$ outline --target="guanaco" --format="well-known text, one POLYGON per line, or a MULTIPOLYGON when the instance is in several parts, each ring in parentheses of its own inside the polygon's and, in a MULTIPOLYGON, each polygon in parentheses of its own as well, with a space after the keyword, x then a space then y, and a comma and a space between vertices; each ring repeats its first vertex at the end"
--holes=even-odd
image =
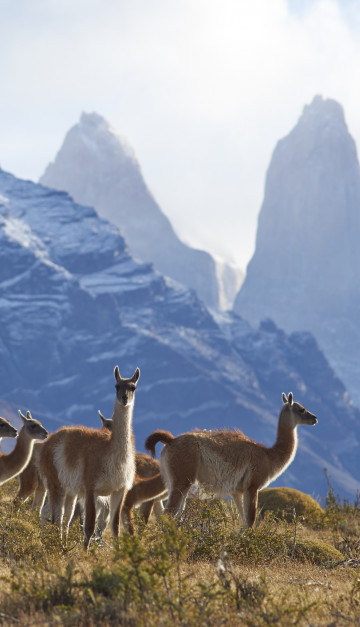
MULTIPOLYGON (((0 418, 0 445, 2 439, 7 437, 14 438, 18 436, 18 432, 16 428, 11 425, 5 418, 1 417, 0 418)), ((0 457, 2 455, 1 451, 0 453, 0 457)))
POLYGON ((23 424, 18 436, 16 444, 12 452, 8 454, 0 454, 0 485, 6 482, 21 473, 28 463, 31 457, 35 440, 43 440, 47 437, 48 433, 39 421, 32 418, 30 411, 27 411, 26 417, 19 409, 19 414, 23 424))
POLYGON ((222 496, 232 495, 244 525, 252 528, 256 516, 258 492, 283 473, 295 457, 297 446, 297 425, 314 425, 318 422, 316 416, 308 411, 299 403, 293 401, 293 394, 289 393, 288 398, 283 392, 282 398, 284 405, 280 411, 276 443, 271 447, 267 447, 248 438, 240 431, 225 430, 213 431, 196 431, 183 434, 176 437, 166 431, 155 431, 146 439, 145 446, 154 456, 156 443, 161 442, 165 444, 160 456, 161 474, 169 490, 169 497, 166 508, 167 512, 179 516, 183 510, 188 493, 193 483, 198 482, 206 491, 222 496))
MULTIPOLYGON (((42 506, 46 495, 46 490, 45 485, 40 475, 38 466, 39 466, 40 447, 43 447, 43 442, 35 442, 31 459, 25 469, 18 475, 19 483, 19 489, 15 497, 14 502, 15 504, 21 501, 25 502, 33 493, 34 495, 32 506, 34 509, 42 506)), ((106 419, 100 412, 98 412, 102 422, 102 428, 112 431, 112 419, 106 419)), ((65 505, 65 510, 67 509, 65 505)))
MULTIPOLYGON (((157 499, 148 500, 148 495, 144 493, 144 490, 137 493, 138 499, 133 503, 134 488, 141 484, 143 479, 159 475, 160 469, 160 464, 157 460, 144 453, 139 453, 135 452, 135 475, 134 484, 127 494, 122 509, 121 518, 124 525, 132 535, 134 532, 132 508, 136 505, 141 504, 140 511, 141 515, 147 523, 153 509, 158 517, 164 510, 158 495, 159 490, 156 491, 157 499)), ((98 497, 96 508, 97 513, 96 520, 96 528, 95 537, 100 539, 109 521, 110 515, 110 510, 109 497, 98 497)), ((112 419, 105 418, 102 413, 98 410, 99 415, 105 429, 112 430, 112 419)), ((67 518, 67 527, 71 522, 71 510, 69 515, 66 514, 71 508, 65 499, 64 513, 67 518)), ((81 502, 79 507, 83 507, 83 502, 81 502)), ((164 491, 164 487, 162 483, 162 492, 164 491)))
POLYGON ((49 437, 41 448, 39 463, 40 472, 44 479, 48 492, 52 521, 61 528, 64 510, 64 502, 67 495, 73 498, 73 508, 77 498, 84 499, 84 547, 87 548, 95 528, 97 497, 110 496, 110 521, 113 534, 117 537, 119 530, 119 518, 126 494, 133 484, 135 473, 135 456, 132 425, 136 386, 140 375, 138 367, 130 379, 120 377, 118 365, 114 369, 116 394, 114 405, 112 433, 81 426, 73 427, 63 427, 49 437))
MULTIPOLYGON (((140 505, 140 514, 147 524, 153 510, 156 516, 161 515, 164 511, 162 504, 162 500, 166 497, 167 493, 160 475, 160 464, 157 460, 144 453, 135 452, 135 475, 134 484, 127 494, 124 503, 122 510, 122 522, 130 534, 134 534, 134 526, 133 507, 140 505)), ((99 410, 99 415, 104 425, 111 430, 112 420, 104 417, 99 410)), ((100 522, 99 527, 103 526, 105 522, 100 522)), ((103 516, 99 520, 101 521, 105 520, 103 516)))
MULTIPOLYGON (((166 496, 165 488, 160 476, 160 466, 159 461, 144 453, 135 453, 135 464, 136 472, 134 485, 127 494, 122 511, 122 519, 124 524, 128 529, 130 533, 134 533, 132 507, 140 505, 140 514, 147 524, 153 508, 157 516, 163 513, 164 509, 160 501, 166 496), (151 485, 147 488, 145 479, 153 477, 157 475, 153 489, 155 498, 148 494, 151 485), (142 487, 143 479, 145 485, 142 487), (156 486, 160 484, 160 489, 156 486)), ((38 469, 40 449, 44 442, 35 442, 31 459, 27 466, 19 476, 19 489, 14 500, 14 505, 21 501, 25 502, 34 493, 32 505, 33 509, 41 507, 44 502, 46 491, 45 485, 41 477, 38 469)), ((103 497, 98 504, 97 508, 96 531, 95 536, 100 538, 107 525, 110 513, 109 505, 103 497)), ((74 512, 72 508, 72 499, 65 498, 64 509, 64 516, 69 527, 74 512)), ((112 419, 107 418, 98 410, 103 429, 112 430, 112 419)), ((47 509, 43 508, 43 520, 48 516, 47 509)), ((17 430, 9 425, 16 435, 17 430)), ((2 422, 0 417, 0 436, 2 422)), ((82 507, 80 503, 80 516, 82 507)), ((8 424, 4 418, 4 423, 8 424)))
POLYGON ((134 533, 134 524, 133 507, 140 505, 140 514, 147 524, 153 510, 156 516, 160 515, 165 511, 162 502, 167 496, 167 491, 160 473, 160 463, 145 454, 136 453, 136 474, 134 484, 127 494, 122 511, 122 522, 132 536, 134 533), (157 462, 156 466, 150 464, 150 461, 157 462))

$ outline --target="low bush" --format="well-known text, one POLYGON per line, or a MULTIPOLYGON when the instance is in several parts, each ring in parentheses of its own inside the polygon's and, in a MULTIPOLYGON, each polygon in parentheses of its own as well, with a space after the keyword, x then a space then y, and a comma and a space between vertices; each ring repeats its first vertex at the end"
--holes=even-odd
POLYGON ((312 527, 316 527, 323 523, 325 512, 319 503, 310 496, 298 490, 285 487, 280 487, 276 488, 268 488, 260 492, 258 504, 261 516, 270 511, 273 513, 276 518, 289 522, 293 521, 295 514, 303 524, 312 527))
POLYGON ((50 525, 41 528, 37 515, 25 504, 16 511, 12 508, 12 494, 7 485, 7 498, 3 500, 0 487, 0 625, 20 625, 25 626, 61 624, 84 626, 102 625, 147 626, 244 625, 261 627, 267 625, 339 625, 356 624, 360 602, 360 572, 355 533, 358 508, 333 502, 331 512, 336 512, 336 525, 316 525, 311 529, 300 523, 302 514, 297 513, 288 519, 279 517, 269 510, 260 517, 253 529, 241 529, 239 517, 231 501, 190 499, 181 520, 163 517, 148 525, 139 524, 134 538, 123 532, 116 543, 107 529, 103 542, 93 544, 86 554, 82 547, 82 534, 78 521, 71 529, 66 544, 60 541, 58 530, 50 525))

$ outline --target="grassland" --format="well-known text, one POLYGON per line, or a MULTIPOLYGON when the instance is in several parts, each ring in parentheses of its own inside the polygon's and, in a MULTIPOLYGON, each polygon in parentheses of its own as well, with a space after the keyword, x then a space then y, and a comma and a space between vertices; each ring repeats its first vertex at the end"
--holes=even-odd
POLYGON ((92 545, 87 554, 83 551, 81 527, 77 520, 71 527, 66 545, 61 544, 57 530, 50 525, 41 528, 37 514, 26 503, 14 512, 12 502, 18 483, 14 480, 0 487, 0 625, 76 625, 81 626, 104 625, 146 626, 171 625, 247 625, 251 626, 280 625, 310 625, 323 626, 360 625, 360 503, 341 503, 330 490, 322 512, 303 501, 298 512, 295 499, 290 503, 288 493, 284 501, 260 511, 255 528, 238 533, 239 520, 231 502, 191 499, 180 523, 165 517, 145 527, 138 521, 136 537, 123 533, 116 544, 107 530, 101 542, 92 545))

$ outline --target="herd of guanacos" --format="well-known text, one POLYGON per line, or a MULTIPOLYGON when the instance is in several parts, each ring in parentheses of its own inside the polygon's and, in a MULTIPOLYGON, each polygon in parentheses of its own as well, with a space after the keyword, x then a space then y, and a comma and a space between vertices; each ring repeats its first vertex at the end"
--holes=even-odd
POLYGON ((175 437, 168 431, 156 430, 145 440, 145 447, 152 455, 134 452, 133 418, 135 394, 140 375, 138 367, 131 378, 122 378, 117 365, 114 370, 116 392, 112 419, 107 419, 99 412, 103 427, 98 429, 82 426, 63 426, 50 435, 40 422, 32 417, 29 411, 25 415, 19 410, 23 425, 19 433, 5 418, 0 418, 0 437, 17 437, 15 448, 8 454, 0 453, 0 485, 18 475, 20 486, 14 502, 23 501, 33 494, 33 507, 40 507, 42 523, 49 520, 59 526, 61 535, 71 523, 76 507, 80 508, 83 521, 84 545, 86 549, 91 539, 100 536, 109 523, 115 537, 119 532, 120 519, 129 533, 134 534, 133 508, 140 505, 140 512, 147 523, 153 510, 156 516, 165 512, 180 517, 192 485, 197 484, 206 492, 222 497, 233 496, 243 526, 252 527, 256 516, 258 492, 279 476, 293 460, 297 450, 297 425, 316 425, 317 417, 294 400, 292 393, 283 394, 275 444, 271 448, 255 442, 236 429, 194 430, 175 437), (159 442, 164 444, 159 461, 155 459, 155 446, 159 442))

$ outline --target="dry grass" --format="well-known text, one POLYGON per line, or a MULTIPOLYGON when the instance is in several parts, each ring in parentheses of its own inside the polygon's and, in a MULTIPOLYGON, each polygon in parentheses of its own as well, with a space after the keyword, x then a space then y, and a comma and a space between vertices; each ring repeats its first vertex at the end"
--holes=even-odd
POLYGON ((81 530, 78 522, 72 527, 66 547, 61 545, 56 529, 49 526, 42 529, 37 516, 26 503, 16 513, 11 506, 17 483, 13 481, 0 488, 0 625, 123 625, 127 626, 188 625, 247 625, 251 626, 280 625, 360 625, 360 510, 357 504, 339 503, 331 492, 321 521, 317 518, 312 526, 300 516, 280 517, 268 512, 258 520, 255 529, 237 533, 238 520, 232 505, 215 499, 203 502, 196 499, 190 500, 181 523, 164 518, 145 527, 139 524, 136 537, 132 538, 124 533, 115 545, 109 532, 104 533, 104 543, 92 546, 86 555, 82 549, 81 530))

